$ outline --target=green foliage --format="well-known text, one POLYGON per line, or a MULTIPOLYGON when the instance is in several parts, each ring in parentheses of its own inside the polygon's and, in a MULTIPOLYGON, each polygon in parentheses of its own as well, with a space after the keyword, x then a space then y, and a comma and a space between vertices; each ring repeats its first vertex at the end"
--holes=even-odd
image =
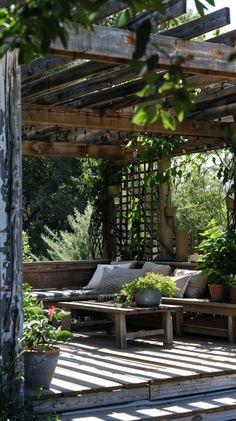
POLYGON ((47 309, 43 309, 40 304, 35 298, 31 296, 30 291, 31 290, 30 286, 26 284, 24 287, 23 301, 24 315, 24 325, 22 341, 24 351, 33 350, 50 350, 59 341, 67 341, 73 337, 72 333, 68 331, 62 331, 60 327, 56 327, 53 325, 53 321, 57 322, 67 315, 71 314, 62 310, 53 306, 52 306, 47 309))
POLYGON ((119 293, 115 297, 115 302, 119 303, 123 303, 125 305, 130 305, 134 300, 135 295, 140 289, 147 288, 156 289, 160 292, 162 296, 168 297, 172 297, 176 291, 176 286, 174 281, 169 277, 151 272, 142 277, 138 278, 130 283, 125 284, 121 289, 119 293))
POLYGON ((80 214, 76 208, 73 215, 68 216, 68 220, 71 231, 64 231, 60 230, 58 234, 52 231, 49 227, 45 227, 46 235, 41 235, 47 247, 47 253, 52 260, 82 260, 92 258, 91 249, 91 243, 88 231, 89 231, 89 227, 92 209, 88 206, 84 214, 80 214))
POLYGON ((213 219, 209 225, 207 230, 202 234, 203 240, 199 246, 199 250, 204 255, 198 259, 198 267, 204 272, 208 274, 209 283, 224 283, 227 276, 236 275, 236 233, 232 232, 222 231, 213 219))
MULTIPOLYGON (((184 228, 189 231, 196 230, 202 230, 206 228, 211 219, 215 219, 220 227, 224 228, 226 225, 226 214, 224 186, 217 176, 218 166, 216 163, 212 163, 212 159, 217 157, 214 153, 194 154, 194 160, 192 155, 188 156, 172 158, 171 180, 172 188, 172 204, 177 207, 177 214, 175 218, 175 226, 178 228, 184 228)), ((219 162, 218 158, 215 162, 219 162)))
POLYGON ((24 215, 24 229, 28 234, 31 253, 37 257, 44 256, 48 258, 45 244, 41 237, 44 232, 44 226, 48 226, 53 231, 66 230, 70 231, 70 226, 68 220, 68 216, 72 214, 75 208, 80 212, 84 212, 87 202, 84 192, 84 187, 87 183, 85 176, 83 177, 81 160, 73 158, 60 158, 54 159, 42 157, 23 157, 23 193, 24 215))
POLYGON ((227 277, 226 278, 226 286, 227 284, 230 288, 235 289, 236 287, 236 277, 235 275, 231 275, 227 277))
POLYGON ((23 262, 31 262, 33 261, 33 257, 30 250, 29 238, 27 232, 23 231, 22 235, 23 249, 23 262))

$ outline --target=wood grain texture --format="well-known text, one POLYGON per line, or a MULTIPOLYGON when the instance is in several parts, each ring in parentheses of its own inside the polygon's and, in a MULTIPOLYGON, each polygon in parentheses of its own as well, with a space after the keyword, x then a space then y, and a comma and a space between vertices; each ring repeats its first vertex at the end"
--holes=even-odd
MULTIPOLYGON (((228 57, 235 51, 234 48, 221 44, 205 42, 183 40, 178 38, 159 35, 153 35, 148 44, 146 50, 145 59, 158 53, 158 68, 165 69, 176 63, 180 63, 184 71, 191 73, 199 73, 215 75, 222 75, 226 77, 236 77, 236 62, 228 62, 228 57)), ((58 40, 53 44, 50 50, 51 54, 80 58, 90 59, 117 64, 127 63, 131 61, 135 48, 135 39, 134 34, 130 31, 100 26, 96 26, 89 32, 79 27, 79 34, 70 30, 68 44, 66 50, 58 40)))
MULTIPOLYGON (((113 131, 121 131, 144 132, 168 134, 173 134, 173 131, 164 129, 162 124, 159 120, 153 124, 143 126, 132 124, 132 113, 108 113, 104 115, 101 113, 94 111, 86 110, 78 110, 75 108, 42 106, 34 104, 23 104, 22 109, 22 122, 25 124, 39 124, 43 126, 54 125, 58 125, 59 127, 78 128, 84 127, 88 129, 105 129, 113 131)), ((225 123, 203 121, 186 120, 180 124, 176 124, 175 134, 190 135, 195 135, 196 133, 200 136, 205 137, 231 138, 233 134, 232 129, 234 128, 233 124, 225 123)))
POLYGON ((23 393, 22 382, 16 382, 17 377, 22 376, 23 371, 22 360, 18 355, 21 349, 20 340, 22 336, 23 324, 22 295, 22 190, 21 156, 20 93, 20 74, 18 62, 18 52, 14 51, 5 55, 0 62, 0 275, 0 379, 2 388, 12 400, 18 403, 23 399, 23 393))

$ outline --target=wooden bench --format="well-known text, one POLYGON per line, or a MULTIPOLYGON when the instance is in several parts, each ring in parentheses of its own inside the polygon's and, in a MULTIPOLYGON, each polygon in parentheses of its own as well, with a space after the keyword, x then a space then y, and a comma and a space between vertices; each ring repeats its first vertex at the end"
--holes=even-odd
POLYGON ((183 332, 195 333, 202 334, 225 337, 228 337, 230 344, 236 341, 236 304, 220 302, 213 302, 207 299, 171 298, 163 298, 161 303, 179 305, 183 305, 183 313, 197 313, 200 315, 211 315, 211 318, 188 318, 184 317, 182 323, 182 328, 183 332), (222 323, 217 324, 217 319, 214 320, 213 315, 218 316, 224 316, 228 319, 225 325, 222 323))

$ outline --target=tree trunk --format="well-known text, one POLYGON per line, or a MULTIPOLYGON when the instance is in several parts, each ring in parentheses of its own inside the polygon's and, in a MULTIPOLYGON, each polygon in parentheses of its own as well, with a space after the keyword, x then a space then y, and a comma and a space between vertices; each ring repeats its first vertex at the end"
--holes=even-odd
POLYGON ((20 378, 22 374, 22 362, 19 356, 20 348, 19 341, 22 335, 23 318, 22 299, 22 190, 21 155, 20 78, 20 69, 18 63, 18 53, 15 51, 7 54, 0 62, 0 380, 1 394, 5 393, 9 403, 13 402, 17 405, 21 403, 23 396, 23 387, 20 378))

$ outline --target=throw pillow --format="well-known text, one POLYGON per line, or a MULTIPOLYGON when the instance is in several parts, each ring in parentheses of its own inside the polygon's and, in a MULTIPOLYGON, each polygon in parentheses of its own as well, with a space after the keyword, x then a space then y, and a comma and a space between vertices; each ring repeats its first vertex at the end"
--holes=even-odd
POLYGON ((171 267, 168 265, 157 264, 152 262, 145 262, 142 269, 144 275, 149 272, 152 272, 160 274, 167 276, 171 274, 171 267))
POLYGON ((103 272, 103 276, 101 281, 98 286, 94 291, 97 294, 114 294, 119 292, 122 286, 126 283, 132 282, 134 280, 142 276, 142 269, 126 269, 118 267, 117 267, 112 270, 108 268, 104 268, 103 272))
MULTIPOLYGON (((111 270, 112 270, 119 265, 117 265, 99 264, 98 264, 96 269, 90 281, 89 282, 83 289, 87 290, 88 289, 92 289, 97 287, 102 279, 103 273, 104 268, 108 268, 111 270)), ((118 266, 121 267, 125 269, 129 269, 131 265, 132 261, 131 263, 125 263, 118 266)))
POLYGON ((188 275, 184 275, 186 276, 171 276, 171 279, 175 282, 177 290, 176 291, 174 295, 175 298, 183 298, 188 285, 190 276, 188 275))
POLYGON ((176 269, 173 273, 172 275, 175 276, 189 275, 189 280, 187 288, 185 292, 185 296, 189 298, 202 298, 207 290, 208 280, 207 274, 205 274, 201 271, 184 269, 176 269))

